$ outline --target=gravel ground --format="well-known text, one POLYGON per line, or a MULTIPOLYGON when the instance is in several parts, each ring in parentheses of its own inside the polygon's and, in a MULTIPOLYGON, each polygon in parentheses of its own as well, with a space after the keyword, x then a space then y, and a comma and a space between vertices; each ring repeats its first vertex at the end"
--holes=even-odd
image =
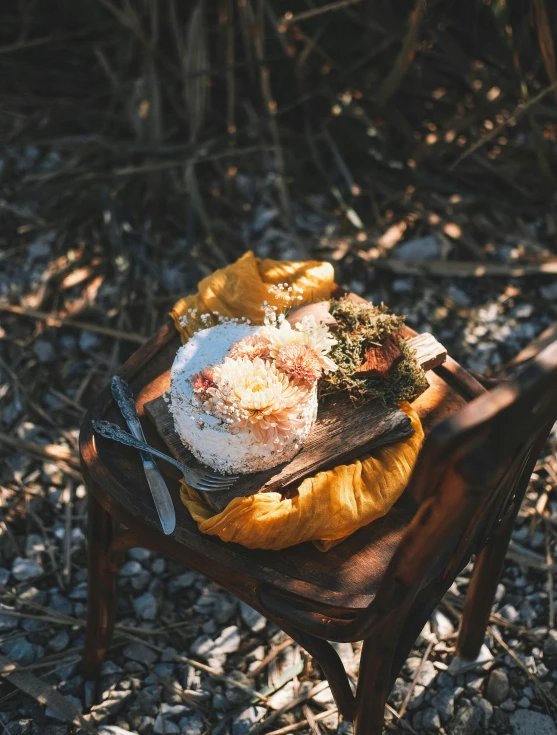
MULTIPOLYGON (((0 662, 4 672, 11 661, 25 677, 17 682, 0 684, 0 726, 7 735, 60 735, 94 729, 102 735, 179 733, 183 735, 253 735, 257 732, 351 733, 351 725, 340 721, 321 673, 303 651, 266 620, 198 574, 142 549, 131 550, 119 577, 118 623, 112 647, 102 670, 100 704, 93 701, 93 687, 78 674, 87 600, 86 549, 86 492, 76 465, 76 439, 85 406, 123 359, 135 349, 130 332, 147 334, 158 326, 175 298, 211 269, 203 254, 186 258, 183 243, 159 256, 156 263, 142 259, 141 238, 116 251, 102 232, 70 247, 58 232, 38 225, 27 230, 26 246, 6 254, 0 278, 0 294, 13 306, 53 312, 121 330, 115 337, 70 326, 50 326, 42 319, 9 312, 2 321, 0 412, 2 439, 0 534, 0 662), (46 705, 37 692, 40 683, 49 686, 46 705), (82 724, 67 724, 70 719, 83 712, 82 724)), ((386 732, 491 733, 521 735, 557 735, 557 632, 554 628, 555 593, 552 563, 557 525, 557 433, 552 434, 529 485, 493 610, 494 614, 479 661, 470 664, 455 659, 454 648, 458 620, 471 569, 465 568, 421 635, 390 695, 386 732)), ((262 196, 253 205, 251 222, 242 221, 244 241, 261 256, 301 257, 307 253, 334 261, 339 283, 408 316, 410 326, 434 332, 456 358, 477 371, 496 372, 556 317, 557 285, 553 279, 437 279, 393 276, 373 268, 343 244, 336 218, 323 215, 330 203, 315 197, 315 207, 295 210, 298 241, 282 229, 271 203, 262 196)), ((446 243, 433 232, 395 244, 392 255, 421 260, 441 257, 446 243)), ((357 672, 359 645, 340 644, 337 649, 349 670, 357 672)), ((502 244, 491 256, 495 262, 510 262, 510 245, 502 244)), ((246 199, 255 196, 259 183, 245 179, 246 199)))

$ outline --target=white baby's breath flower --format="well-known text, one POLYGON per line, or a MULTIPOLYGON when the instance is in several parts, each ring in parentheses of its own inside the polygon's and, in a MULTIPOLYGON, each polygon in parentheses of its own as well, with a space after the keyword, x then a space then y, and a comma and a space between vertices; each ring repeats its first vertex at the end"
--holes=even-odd
POLYGON ((308 315, 295 325, 295 330, 288 321, 284 320, 277 326, 265 326, 262 331, 263 336, 269 341, 271 358, 275 359, 282 348, 294 344, 304 344, 316 353, 320 361, 321 366, 327 371, 334 371, 338 368, 328 355, 332 347, 337 342, 331 335, 327 326, 323 324, 317 324, 313 316, 308 315))

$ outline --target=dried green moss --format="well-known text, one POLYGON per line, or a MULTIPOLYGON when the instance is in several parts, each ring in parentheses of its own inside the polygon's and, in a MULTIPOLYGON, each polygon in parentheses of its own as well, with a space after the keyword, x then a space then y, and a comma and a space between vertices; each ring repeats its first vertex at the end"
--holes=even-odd
POLYGON ((355 403, 360 405, 379 397, 386 405, 395 405, 404 400, 411 400, 424 391, 428 384, 425 373, 419 365, 406 341, 401 337, 399 342, 404 358, 388 378, 356 378, 354 373, 364 361, 366 352, 370 347, 380 345, 389 333, 400 331, 404 323, 404 319, 389 312, 385 305, 375 306, 369 303, 357 304, 345 299, 331 301, 330 311, 339 325, 335 335, 337 342, 329 355, 338 366, 338 371, 325 375, 321 380, 319 386, 320 395, 324 396, 341 392, 347 392, 355 403))

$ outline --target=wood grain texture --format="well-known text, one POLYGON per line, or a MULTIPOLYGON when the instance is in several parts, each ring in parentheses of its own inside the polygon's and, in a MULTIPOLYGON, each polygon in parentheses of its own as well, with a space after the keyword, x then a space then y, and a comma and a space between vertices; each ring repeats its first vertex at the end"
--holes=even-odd
MULTIPOLYGON (((261 472, 243 475, 230 490, 200 494, 212 508, 218 511, 223 510, 232 499, 249 495, 259 491, 284 490, 311 474, 348 462, 376 448, 409 437, 412 432, 409 418, 403 411, 385 408, 378 400, 355 409, 348 398, 328 402, 320 410, 315 424, 301 451, 291 461, 261 472), (351 417, 350 423, 346 421, 347 411, 351 417)), ((145 404, 145 412, 153 422, 159 434, 174 457, 185 464, 196 462, 175 431, 173 418, 163 397, 145 404)))
POLYGON ((415 350, 417 359, 421 366, 426 371, 433 370, 446 362, 447 358, 447 351, 430 333, 422 333, 408 340, 408 344, 415 350))
MULTIPOLYGON (((233 498, 247 496, 259 491, 286 490, 306 477, 341 464, 345 464, 379 447, 407 438, 412 432, 409 418, 400 410, 385 407, 380 401, 374 401, 356 408, 345 395, 325 400, 320 406, 316 422, 302 449, 290 462, 282 464, 265 471, 242 476, 231 490, 201 494, 210 507, 218 511, 223 510, 233 498)), ((144 404, 144 409, 173 456, 185 464, 196 462, 175 431, 173 418, 164 399, 160 397, 144 404)), ((425 362, 430 366, 440 365, 446 356, 446 351, 432 335, 421 335, 408 341, 414 350, 419 363, 425 362)))

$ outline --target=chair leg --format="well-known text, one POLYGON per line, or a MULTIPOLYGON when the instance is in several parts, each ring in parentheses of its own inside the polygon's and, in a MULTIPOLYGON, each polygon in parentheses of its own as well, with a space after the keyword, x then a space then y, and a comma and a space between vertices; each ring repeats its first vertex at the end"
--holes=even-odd
POLYGON ((117 523, 89 492, 88 507, 88 603, 86 637, 80 669, 83 676, 88 679, 97 678, 109 647, 114 625, 116 602, 116 572, 110 556, 110 549, 117 530, 117 523))
POLYGON ((517 505, 512 507, 496 529, 488 542, 476 559, 469 587, 466 596, 461 626, 457 643, 457 652, 460 657, 469 660, 476 659, 482 646, 498 583, 503 567, 515 520, 518 509, 517 505))
POLYGON ((376 645, 380 637, 374 636, 364 641, 361 657, 355 707, 354 735, 381 735, 383 731, 385 705, 389 694, 392 663, 392 651, 376 645))
POLYGON ((338 709, 343 718, 352 721, 354 717, 354 706, 355 700, 342 662, 336 651, 330 643, 297 629, 283 628, 287 634, 307 651, 319 664, 329 684, 334 699, 338 709))

